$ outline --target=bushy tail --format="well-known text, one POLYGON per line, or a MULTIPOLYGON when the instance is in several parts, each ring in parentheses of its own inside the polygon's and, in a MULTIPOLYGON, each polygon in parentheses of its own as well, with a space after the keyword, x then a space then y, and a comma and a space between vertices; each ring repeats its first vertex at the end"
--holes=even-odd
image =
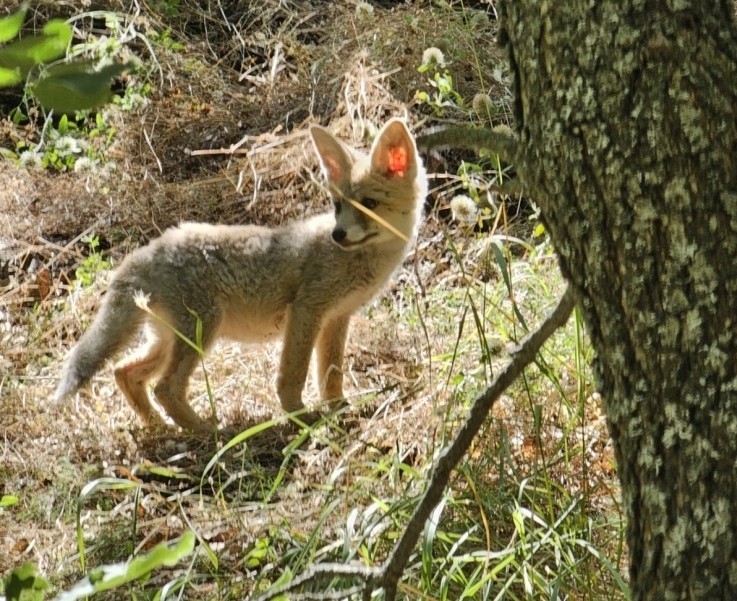
POLYGON ((72 350, 65 362, 60 380, 55 391, 53 401, 59 402, 75 392, 81 387, 101 368, 105 361, 125 345, 136 332, 145 314, 135 305, 132 292, 128 289, 117 289, 113 283, 109 288, 104 301, 92 324, 72 350))

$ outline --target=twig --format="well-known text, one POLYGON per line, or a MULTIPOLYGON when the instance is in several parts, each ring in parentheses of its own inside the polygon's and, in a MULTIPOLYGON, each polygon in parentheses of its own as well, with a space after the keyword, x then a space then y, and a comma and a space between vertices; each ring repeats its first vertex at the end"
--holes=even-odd
POLYGON ((251 141, 258 142, 268 138, 274 138, 283 127, 279 126, 270 133, 256 136, 246 135, 228 148, 192 150, 188 153, 192 156, 213 155, 224 155, 245 154, 249 157, 300 138, 305 137, 306 131, 297 131, 290 134, 275 139, 261 146, 242 149, 240 147, 244 144, 251 141))
MULTIPOLYGON (((255 598, 251 601, 269 601, 297 589, 303 585, 322 578, 349 577, 365 582, 362 598, 368 601, 376 589, 383 588, 385 601, 393 601, 396 596, 397 585, 426 521, 440 500, 453 470, 466 453, 494 403, 534 359, 542 346, 557 329, 565 325, 575 305, 572 291, 569 284, 555 308, 537 329, 524 338, 520 345, 512 354, 512 359, 491 384, 475 401, 466 420, 450 445, 440 455, 433 470, 432 478, 424 495, 411 518, 403 535, 395 545, 388 559, 381 568, 368 568, 360 564, 330 564, 314 565, 290 583, 255 598)), ((355 586, 347 590, 329 592, 343 599, 348 593, 355 594, 359 589, 355 586)), ((292 598, 313 598, 306 593, 301 597, 292 598)), ((330 599, 324 595, 316 598, 330 599)))
MULTIPOLYGON (((163 168, 162 163, 157 155, 152 143, 151 139, 144 126, 142 129, 145 140, 155 159, 159 170, 160 174, 163 174, 163 168)), ((158 119, 158 114, 151 128, 152 134, 158 119)))

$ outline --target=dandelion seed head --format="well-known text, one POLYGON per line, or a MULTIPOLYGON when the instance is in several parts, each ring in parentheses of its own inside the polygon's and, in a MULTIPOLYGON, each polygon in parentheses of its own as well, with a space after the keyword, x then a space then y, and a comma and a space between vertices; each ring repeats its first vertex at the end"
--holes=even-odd
POLYGON ((477 213, 477 207, 474 201, 469 196, 463 195, 458 195, 453 198, 450 203, 450 207, 453 219, 459 222, 471 224, 476 222, 478 218, 477 213))
POLYGON ((488 119, 494 112, 494 108, 492 100, 488 94, 478 93, 473 98, 472 103, 472 107, 479 117, 483 119, 488 119))
POLYGON ((443 52, 439 48, 435 47, 429 47, 423 52, 422 59, 422 65, 435 65, 440 67, 445 66, 445 58, 443 52))
POLYGON ((85 172, 92 171, 97 167, 97 162, 87 157, 80 157, 75 161, 74 166, 74 172, 85 172))
POLYGON ((141 290, 139 290, 134 293, 133 298, 135 305, 144 311, 148 312, 150 311, 149 306, 150 298, 150 294, 145 293, 141 290))
POLYGON ((356 3, 356 8, 355 12, 358 19, 368 18, 374 15, 374 7, 366 1, 360 1, 356 3))
POLYGON ((21 153, 19 157, 19 162, 21 166, 30 169, 42 169, 42 158, 41 154, 30 150, 26 150, 21 153))
POLYGON ((71 136, 66 135, 58 138, 54 143, 54 147, 58 154, 62 156, 67 156, 73 154, 80 154, 83 150, 81 145, 77 139, 71 136))

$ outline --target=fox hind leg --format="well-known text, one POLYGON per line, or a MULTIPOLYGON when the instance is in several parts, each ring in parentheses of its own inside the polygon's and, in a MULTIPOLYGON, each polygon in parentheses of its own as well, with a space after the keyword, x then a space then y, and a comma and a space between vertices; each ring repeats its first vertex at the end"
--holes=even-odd
POLYGON ((177 425, 184 429, 199 433, 208 433, 213 431, 214 427, 212 423, 204 420, 192 409, 187 400, 188 381, 197 364, 199 357, 198 353, 186 343, 179 339, 175 339, 160 378, 154 389, 156 400, 177 425))
POLYGON ((142 351, 125 359, 116 365, 114 373, 116 382, 126 398, 128 402, 145 424, 150 426, 163 424, 161 419, 151 403, 147 386, 148 381, 164 366, 169 351, 170 343, 165 339, 156 337, 142 351))

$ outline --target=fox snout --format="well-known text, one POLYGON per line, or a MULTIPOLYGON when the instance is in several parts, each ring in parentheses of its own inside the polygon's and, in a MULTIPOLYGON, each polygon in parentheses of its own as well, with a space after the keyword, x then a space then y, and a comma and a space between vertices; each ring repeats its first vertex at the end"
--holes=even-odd
POLYGON ((332 240, 338 244, 342 244, 346 240, 347 232, 343 228, 338 226, 333 229, 332 234, 332 240))
POLYGON ((331 234, 333 241, 344 250, 352 250, 363 245, 376 236, 378 232, 363 226, 356 225, 345 227, 341 225, 336 225, 331 234))

